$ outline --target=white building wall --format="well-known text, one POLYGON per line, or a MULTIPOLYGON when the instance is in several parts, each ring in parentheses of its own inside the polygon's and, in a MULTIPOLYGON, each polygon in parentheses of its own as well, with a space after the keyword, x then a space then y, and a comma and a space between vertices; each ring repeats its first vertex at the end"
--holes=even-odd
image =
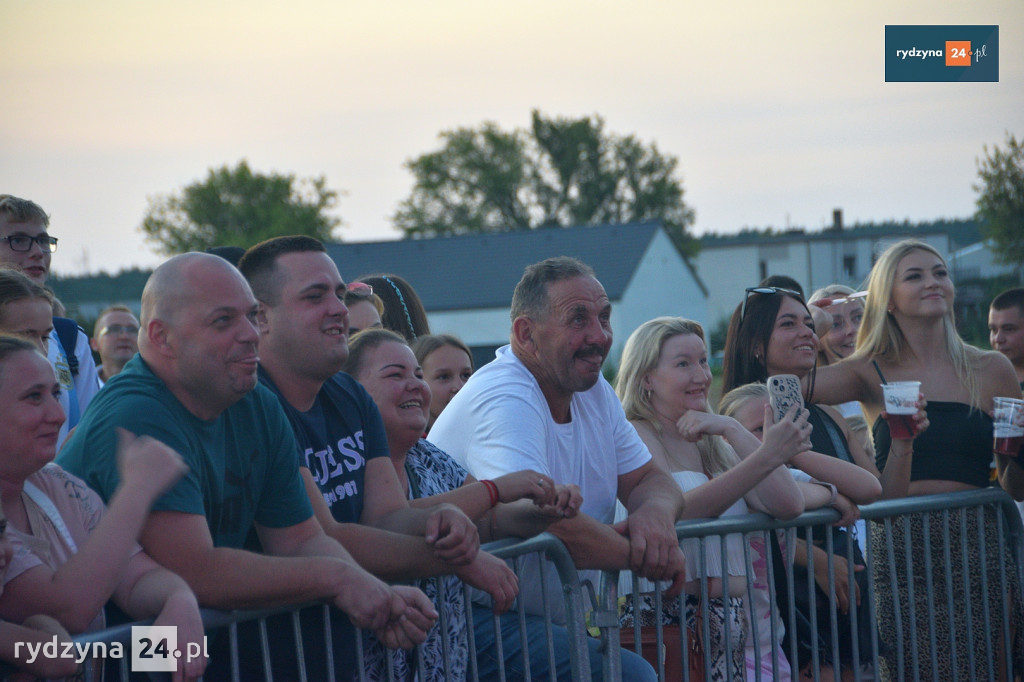
MULTIPOLYGON (((890 245, 906 237, 899 235, 892 235, 881 238, 838 235, 836 240, 788 241, 784 243, 773 242, 769 236, 761 243, 705 247, 694 261, 701 278, 708 290, 708 327, 714 328, 721 320, 728 320, 737 305, 743 298, 745 288, 756 285, 762 279, 760 263, 764 262, 766 275, 784 274, 793 277, 803 285, 808 296, 815 290, 828 284, 841 283, 854 287, 864 283, 877 256, 890 245), (842 269, 844 255, 854 255, 854 277, 847 277, 842 269)), ((949 259, 949 238, 944 232, 914 236, 936 248, 945 258, 949 259)))
POLYGON ((721 319, 728 319, 737 304, 742 298, 745 288, 756 284, 760 280, 759 273, 757 244, 730 246, 703 249, 693 261, 700 277, 708 291, 707 310, 704 323, 706 328, 714 328, 721 319))
POLYGON ((509 316, 510 307, 496 309, 485 309, 442 311, 427 311, 432 333, 451 333, 457 335, 470 347, 479 346, 503 345, 508 342, 511 325, 509 316))
POLYGON ((610 356, 616 364, 626 341, 631 333, 640 325, 653 318, 666 315, 683 317, 704 323, 707 317, 707 303, 704 293, 693 273, 686 265, 665 233, 659 229, 651 241, 623 294, 619 301, 614 301, 612 310, 613 348, 610 356))

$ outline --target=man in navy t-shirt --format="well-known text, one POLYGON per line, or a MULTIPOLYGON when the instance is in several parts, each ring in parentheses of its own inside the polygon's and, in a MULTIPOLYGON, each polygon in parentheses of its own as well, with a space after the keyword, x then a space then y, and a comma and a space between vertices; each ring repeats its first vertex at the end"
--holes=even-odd
POLYGON ((410 507, 391 462, 383 421, 369 394, 353 379, 339 370, 347 357, 347 311, 343 302, 345 287, 337 268, 319 241, 304 235, 274 238, 250 248, 239 264, 260 304, 257 320, 261 336, 260 381, 278 395, 298 440, 300 469, 317 518, 328 534, 341 542, 367 570, 388 580, 403 580, 453 572, 472 584, 490 592, 501 602, 515 596, 511 578, 501 561, 479 550, 475 525, 459 509, 447 504, 428 508, 410 507))

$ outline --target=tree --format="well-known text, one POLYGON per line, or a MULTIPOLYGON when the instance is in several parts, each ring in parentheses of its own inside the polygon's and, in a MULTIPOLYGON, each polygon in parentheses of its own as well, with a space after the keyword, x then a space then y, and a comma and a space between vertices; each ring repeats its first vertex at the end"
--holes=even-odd
POLYGON ((325 212, 337 204, 337 192, 327 189, 324 177, 298 180, 292 175, 253 173, 243 159, 235 168, 224 167, 210 170, 205 180, 188 185, 180 193, 149 198, 149 206, 140 228, 150 241, 156 242, 158 251, 169 255, 227 245, 247 247, 272 237, 293 234, 308 235, 327 242, 333 239, 332 231, 341 221, 325 212))
POLYGON ((1007 131, 1005 149, 994 146, 990 151, 986 145, 984 149, 985 158, 978 160, 978 170, 979 182, 972 187, 978 192, 976 217, 981 225, 983 235, 994 243, 994 253, 997 261, 1007 264, 1020 266, 1024 261, 1024 140, 1019 141, 1007 131))
POLYGON ((677 158, 661 154, 654 144, 646 145, 632 135, 624 137, 605 132, 602 117, 549 118, 534 110, 530 130, 503 131, 489 121, 476 129, 462 128, 441 133, 442 148, 406 162, 414 177, 414 188, 395 213, 394 222, 407 238, 427 237, 602 223, 623 223, 659 219, 683 253, 694 253, 698 243, 686 232, 694 219, 693 210, 684 204, 682 183, 676 176, 677 158))

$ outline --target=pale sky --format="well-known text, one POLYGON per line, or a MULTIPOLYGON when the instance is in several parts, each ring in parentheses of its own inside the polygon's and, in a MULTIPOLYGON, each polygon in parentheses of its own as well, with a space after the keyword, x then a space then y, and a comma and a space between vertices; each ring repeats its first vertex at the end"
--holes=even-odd
POLYGON ((52 215, 50 234, 61 238, 53 269, 64 274, 155 265, 161 260, 138 230, 149 196, 175 191, 206 176, 208 169, 247 159, 254 170, 326 177, 328 186, 344 193, 337 211, 345 226, 336 233, 346 242, 397 238, 389 218, 413 185, 404 161, 439 147, 439 131, 493 121, 506 129, 528 126, 531 108, 552 116, 602 115, 610 132, 633 135, 678 158, 687 203, 696 209, 695 232, 734 232, 745 226, 824 226, 841 206, 846 222, 967 217, 974 212, 976 163, 984 145, 1002 144, 1006 131, 1024 137, 1024 3, 1019 0, 942 0, 834 2, 823 0, 710 2, 597 0, 327 1, 0 0, 0 75, 5 103, 0 114, 0 192, 33 199, 52 215), (884 83, 885 24, 998 24, 1000 45, 999 83, 884 83))

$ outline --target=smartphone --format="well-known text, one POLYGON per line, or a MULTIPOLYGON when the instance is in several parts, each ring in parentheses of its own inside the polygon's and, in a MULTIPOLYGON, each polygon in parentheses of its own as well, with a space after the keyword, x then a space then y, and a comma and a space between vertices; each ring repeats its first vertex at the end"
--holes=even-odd
POLYGON ((769 394, 769 401, 776 423, 780 422, 788 410, 795 404, 800 409, 804 407, 800 380, 796 375, 788 374, 770 376, 766 382, 769 394))

